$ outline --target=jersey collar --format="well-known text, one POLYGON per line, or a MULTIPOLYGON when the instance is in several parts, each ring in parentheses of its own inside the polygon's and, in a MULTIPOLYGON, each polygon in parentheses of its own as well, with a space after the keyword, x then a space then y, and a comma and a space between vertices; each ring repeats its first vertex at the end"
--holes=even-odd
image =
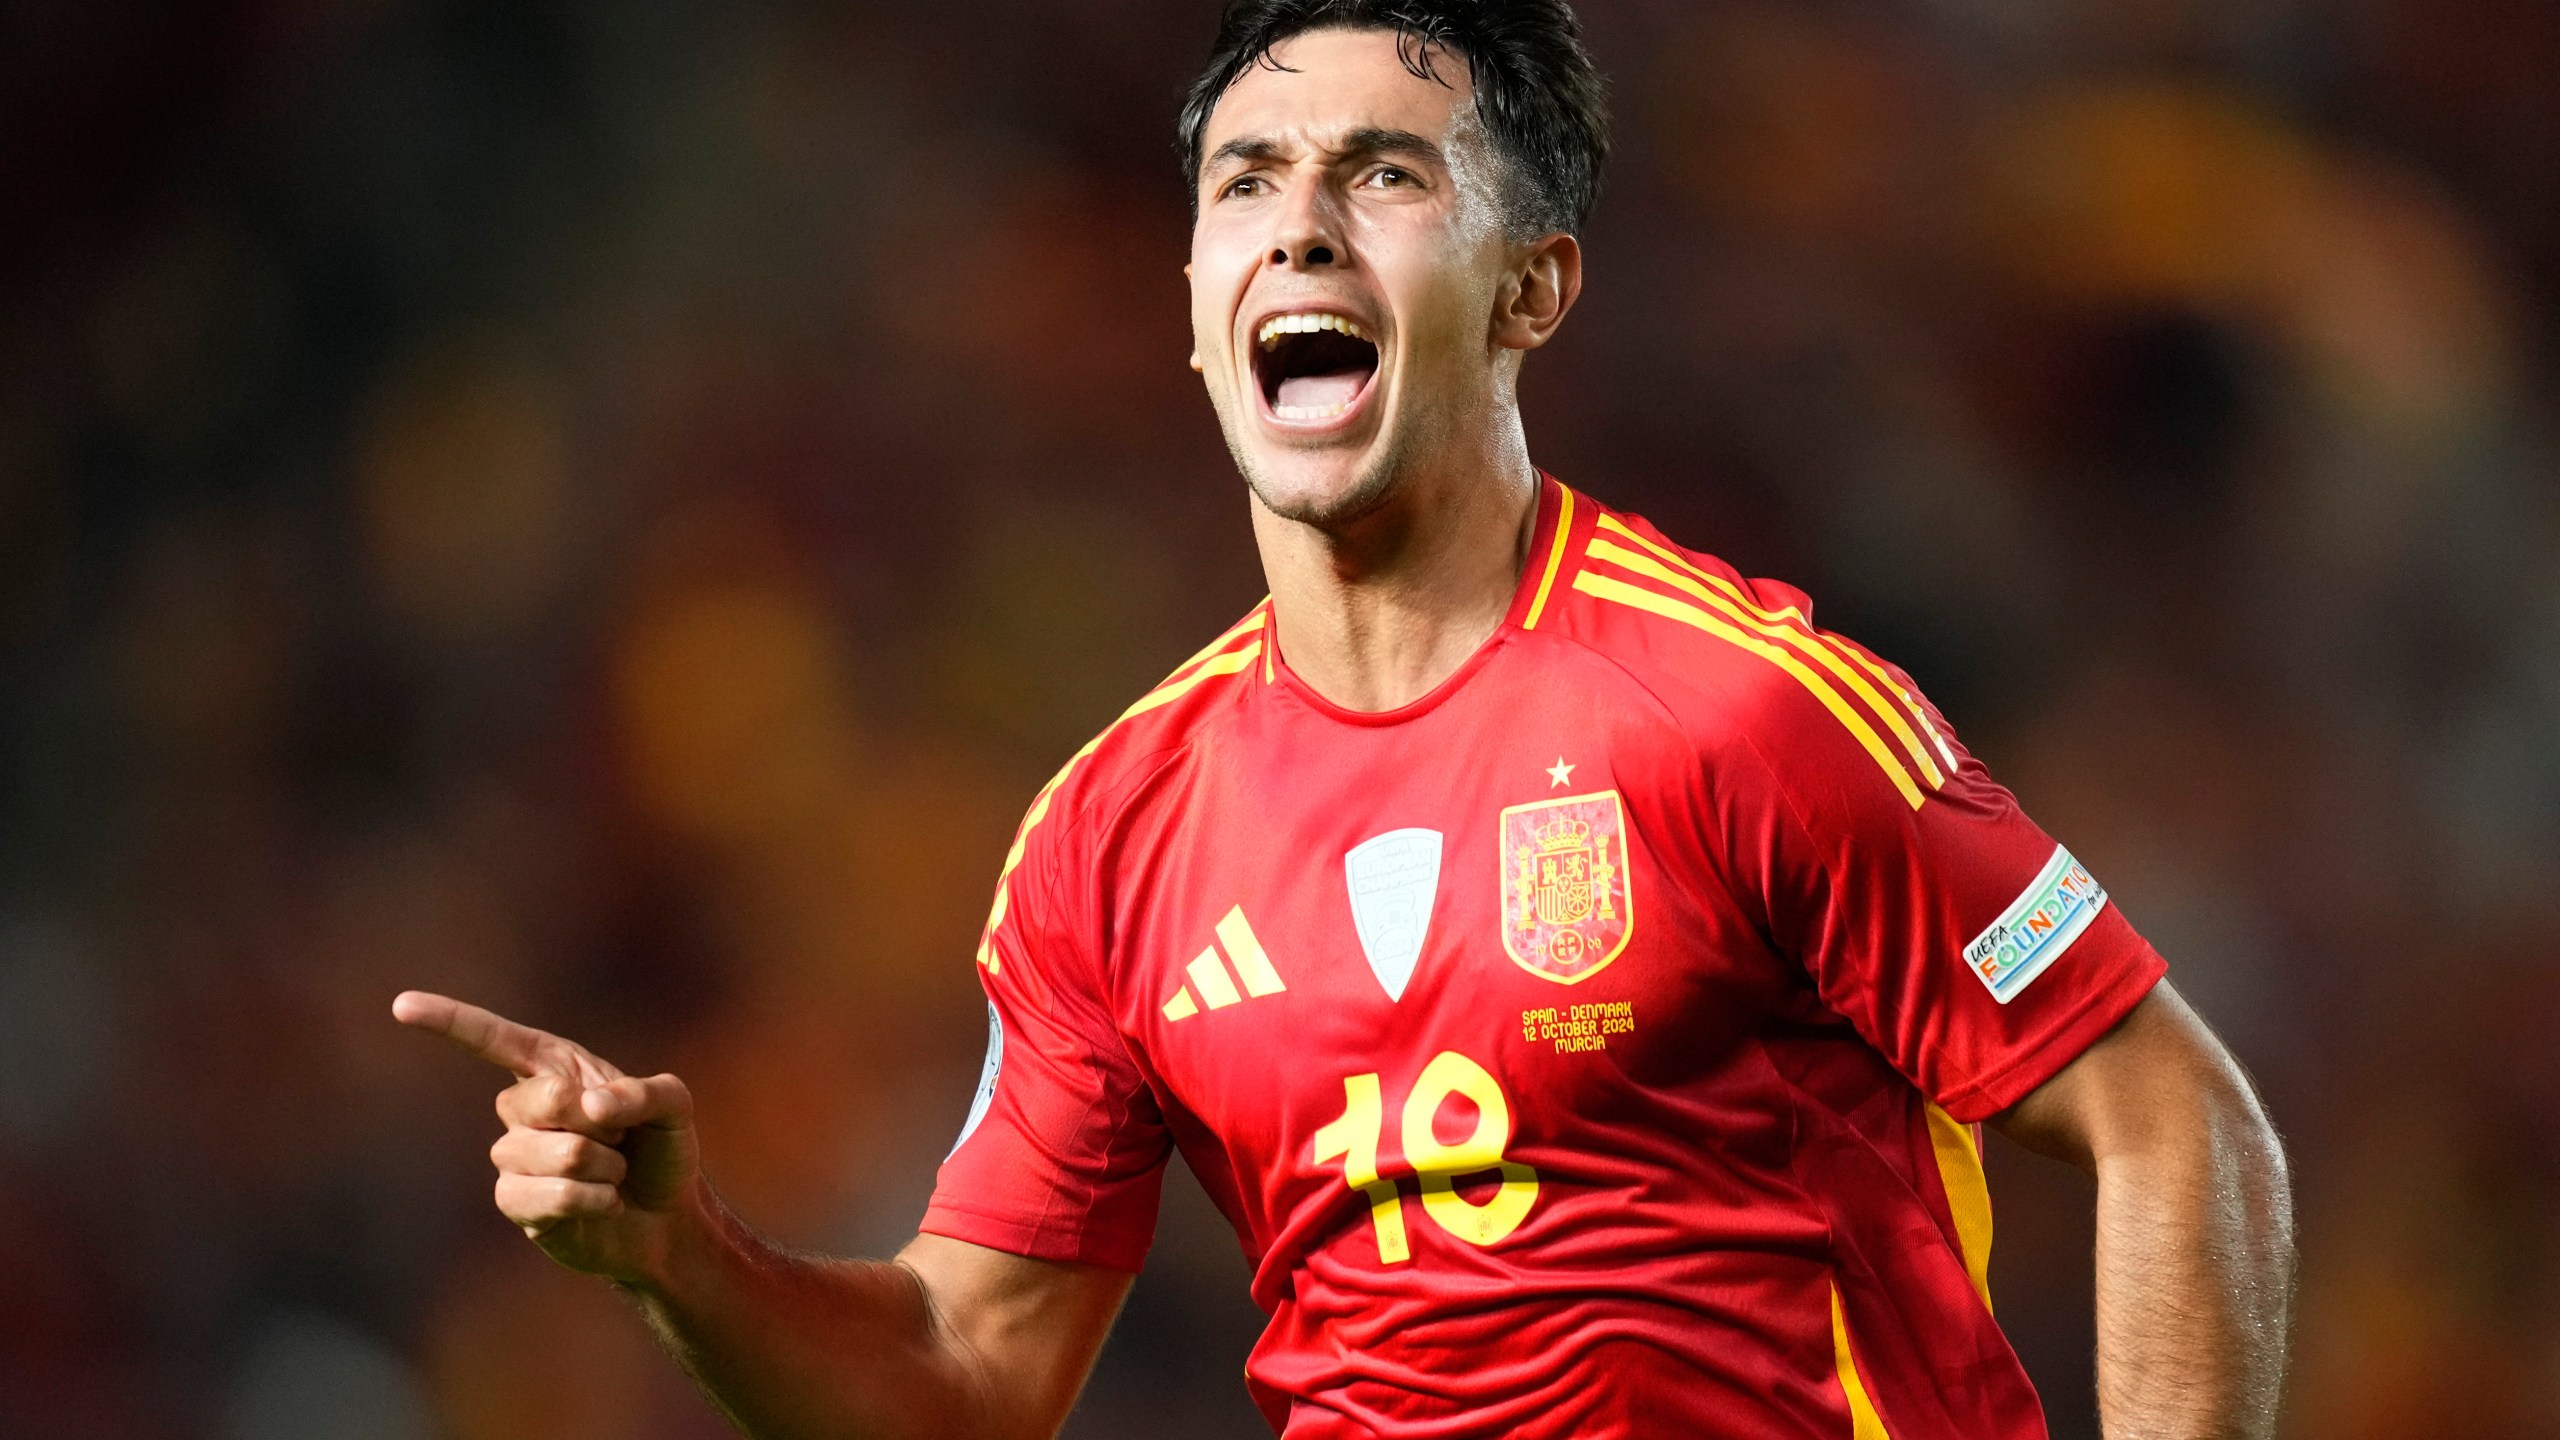
POLYGON ((1551 476, 1541 470, 1538 515, 1521 573, 1503 622, 1449 676, 1423 695, 1397 709, 1375 712, 1351 710, 1326 699, 1294 673, 1280 652, 1276 622, 1267 626, 1264 639, 1265 685, 1283 690, 1317 713, 1343 723, 1368 727, 1394 726, 1431 713, 1458 691, 1517 631, 1534 629, 1554 602, 1552 591, 1562 581, 1566 555, 1577 514, 1589 505, 1551 476))

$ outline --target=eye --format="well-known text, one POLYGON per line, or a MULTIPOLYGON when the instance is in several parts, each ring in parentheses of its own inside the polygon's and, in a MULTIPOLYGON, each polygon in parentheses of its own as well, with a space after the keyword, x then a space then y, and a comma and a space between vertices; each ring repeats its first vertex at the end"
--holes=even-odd
POLYGON ((1220 198, 1239 198, 1261 193, 1264 183, 1262 177, 1254 175, 1243 175, 1228 182, 1219 190, 1220 198))
POLYGON ((1372 173, 1369 182, 1382 188, 1405 188, 1417 183, 1417 177, 1410 172, 1399 167, 1383 166, 1372 173))

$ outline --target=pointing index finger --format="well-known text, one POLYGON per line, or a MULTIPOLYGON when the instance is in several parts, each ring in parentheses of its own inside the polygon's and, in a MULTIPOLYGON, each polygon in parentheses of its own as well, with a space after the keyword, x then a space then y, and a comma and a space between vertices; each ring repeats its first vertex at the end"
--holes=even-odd
POLYGON ((459 1047, 523 1077, 564 1069, 557 1057, 569 1047, 548 1034, 514 1022, 483 1008, 430 992, 406 991, 394 999, 393 1015, 401 1023, 437 1034, 459 1047))

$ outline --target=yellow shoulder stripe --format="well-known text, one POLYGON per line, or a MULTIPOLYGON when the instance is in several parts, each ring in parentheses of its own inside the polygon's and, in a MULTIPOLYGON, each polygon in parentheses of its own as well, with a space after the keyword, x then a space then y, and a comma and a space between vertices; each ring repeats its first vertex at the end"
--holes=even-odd
POLYGON ((1841 652, 1809 632, 1768 618, 1650 557, 1595 537, 1586 552, 1593 558, 1611 563, 1682 590, 1752 631, 1785 644, 1819 664, 1852 691, 1887 725, 1934 790, 1945 782, 1929 750, 1905 721, 1904 712, 1884 699, 1863 674, 1849 666, 1841 652))
POLYGON ((1928 736, 1949 772, 1957 771, 1959 763, 1943 735, 1931 720, 1926 708, 1920 701, 1858 647, 1826 632, 1817 633, 1901 700, 1911 717, 1928 736))
POLYGON ((1857 1369, 1836 1283, 1830 1292, 1830 1314, 1835 1353, 1835 1369, 1852 1421, 1851 1440, 1890 1440, 1890 1435, 1867 1390, 1857 1369))
POLYGON ((1575 576, 1573 588, 1602 600, 1621 604, 1685 623, 1772 662, 1821 702, 1864 748, 1915 810, 1926 799, 1911 775, 1864 717, 1829 684, 1788 650, 1734 627, 1726 620, 1679 599, 1584 569, 1575 576))
POLYGON ((1731 580, 1695 565, 1687 557, 1646 537, 1605 511, 1598 518, 1598 525, 1629 541, 1697 581, 1713 587, 1734 604, 1766 623, 1794 621, 1804 633, 1845 657, 1902 701, 1911 720, 1927 735, 1950 773, 1959 767, 1953 751, 1927 715, 1926 707, 1857 647, 1819 630, 1801 610, 1792 605, 1773 610, 1763 607, 1731 580))
MULTIPOLYGON (((1030 836, 1046 816, 1055 793, 1078 765, 1093 753, 1124 722, 1182 697, 1209 679, 1238 673, 1251 667, 1263 652, 1264 642, 1258 639, 1234 649, 1219 650, 1216 644, 1190 658, 1167 680, 1126 709, 1115 721, 1081 747, 1035 795, 1001 867, 995 895, 976 958, 979 964, 1000 973, 1002 959, 993 944, 993 935, 1008 913, 1010 878, 1024 857, 1030 836)), ((1221 646, 1263 627, 1266 614, 1259 609, 1217 642, 1221 646)))
POLYGON ((1263 629, 1268 621, 1268 610, 1266 604, 1258 603, 1250 613, 1227 632, 1200 649, 1177 666, 1164 683, 1246 635, 1263 629))
MULTIPOLYGON (((1264 642, 1258 639, 1248 644, 1214 655, 1188 672, 1159 686, 1126 709, 1113 726, 1180 698, 1211 678, 1239 673, 1251 667, 1263 652, 1264 642)), ((1100 742, 1098 738, 1087 746, 1088 751, 1100 742)))
POLYGON ((1542 614, 1567 552, 1574 511, 1574 491, 1558 483, 1559 503, 1552 541, 1542 577, 1522 625, 1522 629, 1535 629, 1542 614))
POLYGON ((1968 1276, 1987 1309, 1992 1305, 1988 1282, 1988 1266, 1993 1234, 1992 1211, 1985 1172, 1973 1130, 1933 1103, 1924 1104, 1934 1155, 1955 1225, 1960 1255, 1968 1276))

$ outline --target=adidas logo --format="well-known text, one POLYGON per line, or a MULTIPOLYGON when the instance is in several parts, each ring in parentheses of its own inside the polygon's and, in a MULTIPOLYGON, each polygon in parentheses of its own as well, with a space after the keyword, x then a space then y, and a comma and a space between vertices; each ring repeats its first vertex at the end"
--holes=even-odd
POLYGON ((1240 906, 1232 908, 1215 926, 1217 942, 1204 950, 1186 966, 1189 983, 1181 986, 1161 1008, 1168 1021, 1178 1022, 1197 1014, 1204 1007, 1214 1010, 1233 1005, 1243 999, 1279 993, 1287 989, 1244 916, 1240 906), (1226 961, 1232 961, 1235 975, 1231 978, 1226 961))

